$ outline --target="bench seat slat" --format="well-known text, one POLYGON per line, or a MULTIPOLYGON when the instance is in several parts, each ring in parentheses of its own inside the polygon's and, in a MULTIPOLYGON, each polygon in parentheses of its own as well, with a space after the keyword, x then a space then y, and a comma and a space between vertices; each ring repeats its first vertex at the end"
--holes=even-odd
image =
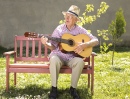
POLYGON ((10 68, 48 68, 49 67, 48 64, 10 64, 10 66, 9 64, 10 68))
MULTIPOLYGON (((47 63, 41 64, 43 63, 39 64, 40 63, 36 64, 38 63, 34 64, 30 63, 31 64, 24 63, 20 64, 22 63, 16 63, 14 64, 10 64, 9 67, 12 68, 49 68, 49 64, 47 63)), ((62 69, 72 69, 70 67, 66 66, 62 66, 61 70, 62 69)), ((84 69, 88 67, 89 66, 85 66, 84 69)))

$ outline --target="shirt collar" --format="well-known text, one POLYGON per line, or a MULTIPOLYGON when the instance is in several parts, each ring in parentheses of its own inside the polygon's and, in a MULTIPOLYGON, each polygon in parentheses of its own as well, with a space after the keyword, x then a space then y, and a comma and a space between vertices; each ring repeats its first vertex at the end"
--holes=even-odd
POLYGON ((76 27, 76 23, 71 29, 71 30, 68 29, 65 23, 66 30, 67 29, 69 31, 71 31, 75 29, 76 27))

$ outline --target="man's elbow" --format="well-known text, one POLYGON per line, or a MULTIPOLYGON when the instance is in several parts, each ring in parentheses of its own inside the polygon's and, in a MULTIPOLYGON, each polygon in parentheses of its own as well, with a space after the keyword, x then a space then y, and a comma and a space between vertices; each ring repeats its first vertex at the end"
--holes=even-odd
POLYGON ((99 42, 97 39, 95 42, 95 46, 96 46, 100 43, 99 42))

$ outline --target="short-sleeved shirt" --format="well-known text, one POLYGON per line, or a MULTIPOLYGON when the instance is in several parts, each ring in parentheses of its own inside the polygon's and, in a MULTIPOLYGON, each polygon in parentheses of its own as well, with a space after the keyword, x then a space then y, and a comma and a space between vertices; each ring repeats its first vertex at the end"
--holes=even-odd
MULTIPOLYGON (((70 30, 68 30, 68 27, 67 29, 66 24, 62 24, 60 25, 56 28, 52 34, 52 37, 58 38, 62 38, 62 36, 64 33, 68 33, 72 35, 85 34, 89 36, 91 38, 89 39, 94 39, 99 40, 97 38, 90 33, 84 28, 80 26, 76 25, 70 30)), ((75 55, 71 53, 67 52, 69 53, 63 53, 60 49, 59 44, 60 43, 52 40, 51 39, 51 43, 54 47, 55 46, 56 49, 52 50, 49 56, 50 58, 52 55, 56 55, 60 57, 61 58, 63 59, 61 60, 68 61, 75 57, 75 55)))

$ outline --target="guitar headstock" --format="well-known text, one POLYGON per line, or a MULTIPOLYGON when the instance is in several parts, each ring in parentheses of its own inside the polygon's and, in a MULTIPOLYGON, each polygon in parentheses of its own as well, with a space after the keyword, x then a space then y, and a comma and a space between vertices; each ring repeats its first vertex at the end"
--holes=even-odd
POLYGON ((25 37, 36 38, 38 37, 38 34, 34 32, 25 32, 24 35, 25 37))

